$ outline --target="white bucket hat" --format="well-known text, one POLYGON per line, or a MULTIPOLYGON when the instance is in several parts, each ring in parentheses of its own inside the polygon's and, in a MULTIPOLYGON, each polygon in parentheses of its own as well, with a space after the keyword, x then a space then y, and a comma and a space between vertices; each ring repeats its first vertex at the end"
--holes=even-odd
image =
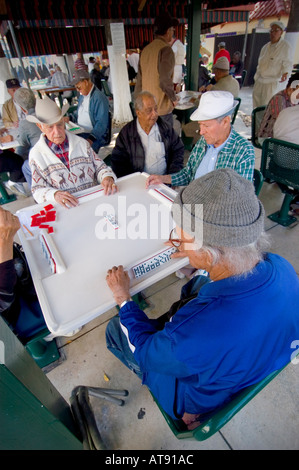
POLYGON ((198 108, 194 111, 190 117, 191 120, 196 121, 203 121, 216 119, 232 113, 238 103, 230 92, 224 91, 209 91, 202 94, 200 100, 198 108))
POLYGON ((43 99, 36 97, 35 115, 27 115, 26 120, 36 123, 50 125, 60 121, 66 113, 69 108, 69 103, 67 103, 60 109, 53 100, 52 100, 46 95, 43 99))

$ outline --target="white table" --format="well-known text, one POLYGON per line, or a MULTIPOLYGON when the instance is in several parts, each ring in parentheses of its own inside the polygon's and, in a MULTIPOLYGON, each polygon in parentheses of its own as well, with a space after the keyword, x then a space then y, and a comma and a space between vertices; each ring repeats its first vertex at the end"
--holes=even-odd
POLYGON ((30 227, 31 216, 41 211, 48 204, 40 204, 25 208, 17 212, 22 226, 18 233, 26 254, 41 307, 49 330, 57 336, 66 334, 90 321, 116 305, 106 281, 107 269, 121 264, 128 270, 131 280, 131 296, 188 264, 188 257, 169 260, 165 250, 170 249, 163 244, 168 239, 170 231, 174 225, 170 214, 171 204, 177 193, 163 184, 149 190, 145 190, 146 173, 134 173, 118 180, 119 191, 116 195, 104 196, 101 185, 78 193, 80 204, 76 207, 69 210, 55 204, 57 220, 52 223, 54 234, 44 234, 51 247, 58 273, 52 274, 50 266, 42 251, 39 237, 43 232, 38 228, 30 227), (133 267, 143 262, 144 276, 135 277, 133 267), (104 217, 113 213, 119 227, 115 229, 104 217), (31 234, 26 229, 24 225, 28 228, 31 234))

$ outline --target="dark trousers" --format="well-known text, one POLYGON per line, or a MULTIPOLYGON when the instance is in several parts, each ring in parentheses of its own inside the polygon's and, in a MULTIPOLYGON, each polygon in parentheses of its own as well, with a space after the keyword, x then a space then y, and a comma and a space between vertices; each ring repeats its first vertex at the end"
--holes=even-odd
POLYGON ((0 173, 5 172, 10 172, 10 180, 14 182, 25 182, 26 180, 23 174, 22 170, 22 166, 24 162, 23 158, 19 155, 9 150, 3 150, 3 153, 0 154, 0 173))

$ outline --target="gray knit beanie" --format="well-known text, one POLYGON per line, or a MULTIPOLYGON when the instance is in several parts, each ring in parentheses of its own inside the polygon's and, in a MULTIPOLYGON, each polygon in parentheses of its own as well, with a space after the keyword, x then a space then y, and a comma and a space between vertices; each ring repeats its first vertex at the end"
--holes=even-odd
POLYGON ((172 208, 172 215, 175 223, 187 233, 194 235, 197 242, 201 241, 204 245, 232 247, 242 247, 254 242, 258 239, 264 228, 264 208, 255 194, 253 183, 240 176, 237 172, 231 169, 217 169, 193 181, 186 187, 182 189, 175 199, 172 208))

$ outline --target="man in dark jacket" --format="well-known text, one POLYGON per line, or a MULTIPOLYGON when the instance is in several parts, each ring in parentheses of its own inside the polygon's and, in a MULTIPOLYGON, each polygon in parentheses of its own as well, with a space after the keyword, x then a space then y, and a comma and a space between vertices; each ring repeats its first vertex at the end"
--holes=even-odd
POLYGON ((13 331, 18 335, 20 340, 25 340, 28 336, 30 329, 39 328, 38 331, 42 329, 46 329, 46 325, 37 297, 25 257, 20 247, 18 249, 14 242, 14 238, 16 233, 20 227, 20 223, 18 217, 0 207, 0 314, 13 331), (20 317, 25 314, 22 320, 20 317))
POLYGON ((158 117, 156 99, 151 93, 144 91, 136 97, 135 104, 136 118, 123 127, 117 138, 116 143, 111 156, 111 165, 115 174, 119 177, 136 172, 146 172, 150 174, 171 174, 176 172, 183 168, 184 150, 184 146, 181 140, 173 128, 168 125, 162 118, 158 117))

